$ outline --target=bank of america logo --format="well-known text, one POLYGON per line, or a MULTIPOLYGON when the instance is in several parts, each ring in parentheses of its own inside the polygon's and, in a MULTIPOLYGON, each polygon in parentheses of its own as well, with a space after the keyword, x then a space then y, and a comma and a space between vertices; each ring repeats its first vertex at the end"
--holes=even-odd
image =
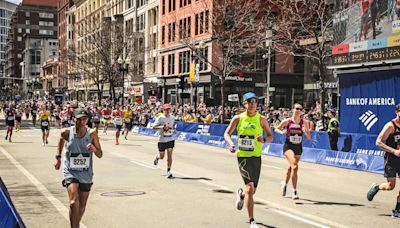
POLYGON ((359 120, 363 123, 367 130, 367 131, 371 131, 370 130, 378 120, 377 116, 371 111, 369 109, 368 111, 363 114, 363 115, 359 117, 359 120))

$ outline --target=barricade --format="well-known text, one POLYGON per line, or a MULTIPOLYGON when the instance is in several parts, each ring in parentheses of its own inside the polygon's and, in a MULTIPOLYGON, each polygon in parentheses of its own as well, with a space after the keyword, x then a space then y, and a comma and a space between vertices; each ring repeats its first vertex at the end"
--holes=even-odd
MULTIPOLYGON (((342 133, 338 141, 338 145, 339 151, 334 151, 330 150, 329 135, 325 132, 320 132, 312 131, 310 140, 303 139, 303 152, 301 160, 308 162, 344 168, 377 173, 383 173, 383 160, 384 152, 375 145, 377 135, 354 134, 342 133)), ((223 137, 227 125, 221 124, 213 124, 189 123, 177 122, 176 128, 177 132, 176 137, 178 140, 203 144, 225 148, 228 146, 223 137)), ((283 144, 287 136, 274 133, 274 142, 263 145, 263 154, 272 156, 283 157, 283 144)), ((134 127, 133 132, 151 136, 157 136, 158 132, 152 129, 151 126, 154 121, 150 121, 147 127, 134 127)), ((233 140, 236 144, 236 132, 233 133, 233 140)))
POLYGON ((5 228, 25 228, 25 226, 23 222, 15 208, 11 200, 5 185, 0 176, 0 227, 5 228))

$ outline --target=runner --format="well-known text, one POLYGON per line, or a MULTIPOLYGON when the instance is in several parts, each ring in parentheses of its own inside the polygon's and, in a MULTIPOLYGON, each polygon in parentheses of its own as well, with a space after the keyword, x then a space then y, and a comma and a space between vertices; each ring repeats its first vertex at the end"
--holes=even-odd
POLYGON ((125 106, 124 113, 124 121, 125 127, 123 132, 125 140, 127 140, 127 137, 133 126, 133 112, 130 107, 131 106, 125 106))
POLYGON ((119 139, 120 133, 122 129, 123 123, 123 114, 121 110, 120 111, 120 107, 117 103, 115 106, 115 110, 112 112, 111 116, 113 120, 114 126, 116 130, 115 141, 115 145, 119 145, 119 139))
POLYGON ((158 164, 159 159, 163 159, 165 155, 165 151, 167 151, 167 172, 166 177, 172 180, 173 176, 171 172, 173 147, 175 147, 175 117, 170 114, 171 108, 171 104, 163 104, 163 111, 164 109, 163 115, 157 117, 153 126, 153 129, 159 130, 158 149, 159 152, 156 155, 154 161, 154 165, 158 164))
POLYGON ((9 142, 12 142, 11 138, 12 136, 13 130, 15 123, 15 110, 13 109, 13 105, 10 103, 8 108, 5 108, 5 114, 7 129, 7 133, 5 139, 6 141, 8 138, 9 142))
POLYGON ((19 132, 21 127, 22 116, 23 114, 23 110, 21 106, 22 105, 17 105, 15 111, 15 118, 16 122, 15 129, 16 127, 16 132, 19 132))
POLYGON ((29 104, 26 104, 24 110, 25 115, 27 120, 29 119, 30 109, 29 104))
POLYGON ((69 127, 71 126, 71 120, 73 112, 72 111, 72 107, 70 105, 66 105, 68 106, 64 107, 63 111, 60 112, 60 116, 62 128, 69 127))
POLYGON ((70 210, 70 223, 71 227, 76 228, 78 227, 85 211, 86 206, 93 180, 93 152, 99 159, 103 155, 97 133, 93 130, 86 127, 87 121, 87 114, 83 109, 79 108, 74 111, 74 118, 76 125, 71 127, 62 129, 54 166, 56 170, 60 170, 62 154, 64 155, 63 163, 64 165, 62 185, 67 188, 69 198, 70 210), (64 147, 64 154, 62 153, 64 147))
POLYGON ((103 125, 104 129, 103 127, 103 133, 107 134, 107 131, 109 124, 113 123, 111 121, 111 116, 110 116, 112 112, 111 110, 111 106, 107 106, 105 105, 102 107, 104 107, 101 111, 103 125))
MULTIPOLYGON (((396 177, 400 177, 400 103, 396 107, 396 118, 387 123, 382 130, 378 136, 376 143, 376 145, 382 148, 385 152, 384 162, 385 166, 384 171, 384 175, 387 179, 387 182, 379 185, 375 183, 372 184, 367 194, 367 200, 372 201, 374 197, 378 192, 379 190, 390 191, 394 189, 396 184, 396 177)), ((399 191, 395 208, 392 212, 392 217, 396 218, 400 218, 400 193, 399 191)))
POLYGON ((98 132, 101 120, 101 116, 100 112, 97 107, 98 106, 95 106, 92 111, 92 116, 94 128, 95 129, 97 134, 98 134, 98 132))
POLYGON ((285 143, 283 149, 283 153, 288 161, 289 165, 286 175, 285 180, 281 182, 281 186, 282 196, 286 196, 287 184, 291 178, 292 181, 293 191, 292 200, 298 200, 299 198, 297 189, 298 175, 298 164, 300 160, 302 153, 303 147, 302 149, 303 132, 307 140, 311 140, 311 137, 309 127, 309 121, 302 119, 302 113, 303 109, 300 104, 296 103, 293 107, 293 111, 292 117, 284 120, 275 128, 275 132, 279 134, 286 134, 286 138, 285 143), (286 128, 286 132, 282 131, 283 128, 286 128))
POLYGON ((238 131, 238 148, 237 155, 239 170, 246 186, 245 190, 238 188, 237 193, 236 208, 240 211, 243 207, 244 201, 246 201, 246 207, 248 212, 250 227, 254 228, 258 227, 254 219, 254 202, 253 198, 257 188, 260 175, 261 167, 262 144, 273 140, 273 135, 268 123, 268 119, 255 110, 257 109, 258 98, 254 93, 250 92, 243 95, 243 103, 246 109, 246 111, 241 114, 234 116, 224 134, 225 141, 230 145, 229 151, 235 154, 236 148, 231 136, 235 129, 238 131), (267 138, 262 137, 265 131, 267 138))
POLYGON ((30 106, 32 117, 32 122, 34 127, 36 126, 36 122, 37 116, 38 108, 36 104, 36 101, 33 101, 31 104, 31 108, 30 106))
POLYGON ((48 144, 48 140, 50 129, 50 115, 51 117, 50 111, 47 110, 45 104, 42 104, 41 107, 39 114, 40 123, 42 132, 42 146, 45 146, 45 144, 48 144))
POLYGON ((60 117, 61 109, 59 105, 57 105, 53 113, 53 115, 55 119, 55 126, 57 127, 61 127, 61 119, 60 117))

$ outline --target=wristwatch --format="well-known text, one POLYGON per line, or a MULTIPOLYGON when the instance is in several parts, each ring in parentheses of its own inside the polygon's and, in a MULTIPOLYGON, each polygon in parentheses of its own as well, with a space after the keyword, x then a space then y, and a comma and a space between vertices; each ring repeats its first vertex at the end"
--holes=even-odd
POLYGON ((61 159, 62 156, 61 155, 57 155, 54 157, 58 160, 61 159))

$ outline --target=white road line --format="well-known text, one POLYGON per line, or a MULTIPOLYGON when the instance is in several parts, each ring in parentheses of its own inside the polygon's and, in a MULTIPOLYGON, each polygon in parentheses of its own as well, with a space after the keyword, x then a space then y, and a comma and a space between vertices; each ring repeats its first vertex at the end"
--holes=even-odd
POLYGON ((132 160, 130 162, 134 163, 140 166, 151 169, 158 169, 154 167, 143 163, 138 161, 132 160))
POLYGON ((326 228, 328 228, 328 226, 325 226, 317 223, 311 222, 313 221, 306 220, 302 218, 291 214, 280 210, 274 209, 272 210, 277 213, 291 218, 299 221, 313 225, 317 227, 326 228))
MULTIPOLYGON (((0 147, 0 151, 5 155, 16 168, 25 175, 38 190, 41 194, 45 196, 53 205, 65 219, 69 222, 69 212, 67 208, 62 204, 62 202, 52 195, 48 189, 37 179, 27 170, 13 157, 2 147, 0 147)), ((83 224, 81 222, 80 227, 84 228, 88 228, 83 224)))
MULTIPOLYGON (((348 226, 343 225, 323 218, 305 213, 294 209, 277 204, 255 196, 253 200, 261 202, 271 207, 273 212, 277 213, 296 220, 318 227, 324 228, 329 227, 335 227, 348 228, 348 226)), ((216 184, 206 180, 199 179, 198 181, 206 185, 224 190, 235 191, 231 190, 227 187, 222 185, 216 184)), ((159 167, 155 167, 140 161, 130 161, 144 167, 148 168, 150 167, 166 171, 165 169, 159 167)), ((173 173, 187 178, 193 178, 193 176, 182 173, 175 170, 174 169, 173 173)), ((121 154, 117 152, 110 152, 114 155, 118 157, 125 158, 131 160, 128 156, 121 154)), ((274 167, 277 168, 279 167, 274 167)))

